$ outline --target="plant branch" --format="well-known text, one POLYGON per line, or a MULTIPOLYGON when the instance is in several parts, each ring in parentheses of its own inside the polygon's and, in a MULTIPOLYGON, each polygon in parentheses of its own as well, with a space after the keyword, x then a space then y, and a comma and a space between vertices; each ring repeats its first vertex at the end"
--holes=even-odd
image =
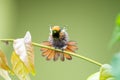
MULTIPOLYGON (((102 64, 94 60, 81 55, 73 53, 74 52, 63 51, 59 49, 55 49, 54 47, 51 47, 43 45, 33 42, 32 41, 32 45, 39 47, 45 48, 57 51, 64 53, 69 54, 76 57, 83 59, 94 64, 99 65, 97 66, 102 66, 102 64)), ((0 41, 9 42, 13 42, 15 40, 13 39, 0 39, 0 41)))

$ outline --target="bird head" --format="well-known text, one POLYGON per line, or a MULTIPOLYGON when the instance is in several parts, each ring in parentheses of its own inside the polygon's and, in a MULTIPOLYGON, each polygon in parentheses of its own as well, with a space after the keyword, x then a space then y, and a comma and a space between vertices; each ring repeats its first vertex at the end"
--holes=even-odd
POLYGON ((60 36, 61 28, 58 26, 54 26, 51 28, 52 32, 51 30, 53 38, 59 38, 60 36))

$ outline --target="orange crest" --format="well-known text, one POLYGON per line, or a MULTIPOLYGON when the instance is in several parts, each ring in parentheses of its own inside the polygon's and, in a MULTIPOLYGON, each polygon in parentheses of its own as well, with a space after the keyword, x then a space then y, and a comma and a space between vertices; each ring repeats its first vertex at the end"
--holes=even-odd
POLYGON ((53 25, 52 30, 60 31, 60 27, 58 26, 54 26, 53 25))

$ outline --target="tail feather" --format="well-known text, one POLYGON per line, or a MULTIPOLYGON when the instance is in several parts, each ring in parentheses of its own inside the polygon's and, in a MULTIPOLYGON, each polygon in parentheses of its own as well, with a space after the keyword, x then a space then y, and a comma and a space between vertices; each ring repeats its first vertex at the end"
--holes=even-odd
POLYGON ((57 61, 59 56, 59 52, 55 51, 54 60, 55 61, 57 61))
POLYGON ((42 53, 42 56, 48 56, 50 54, 51 50, 48 49, 48 50, 42 53))
POLYGON ((77 43, 73 41, 70 41, 66 44, 69 45, 73 46, 77 44, 77 43))
POLYGON ((51 51, 47 57, 47 60, 49 60, 53 58, 55 54, 55 51, 51 50, 51 51))
POLYGON ((51 44, 49 41, 45 41, 41 44, 48 46, 52 45, 51 44))
POLYGON ((69 46, 71 45, 67 46, 67 49, 72 50, 70 51, 75 52, 75 50, 79 49, 76 47, 78 46, 69 46))
POLYGON ((45 52, 49 49, 46 48, 42 48, 40 50, 43 52, 45 52))
POLYGON ((72 57, 68 54, 64 53, 64 57, 69 60, 72 60, 72 57))
POLYGON ((64 61, 65 60, 64 55, 63 53, 60 53, 60 57, 61 61, 64 61))
MULTIPOLYGON (((71 55, 64 53, 59 52, 54 50, 52 50, 45 48, 41 48, 40 50, 42 51, 42 55, 45 56, 46 56, 46 60, 54 59, 52 60, 57 61, 60 56, 60 60, 63 61, 65 60, 65 58, 69 60, 73 60, 72 59, 71 55)), ((66 46, 68 46, 63 50, 71 52, 75 52, 76 49, 77 51, 78 47, 76 46, 76 42, 72 41, 69 41, 66 46)), ((49 41, 45 41, 41 44, 48 46, 53 46, 49 41)))

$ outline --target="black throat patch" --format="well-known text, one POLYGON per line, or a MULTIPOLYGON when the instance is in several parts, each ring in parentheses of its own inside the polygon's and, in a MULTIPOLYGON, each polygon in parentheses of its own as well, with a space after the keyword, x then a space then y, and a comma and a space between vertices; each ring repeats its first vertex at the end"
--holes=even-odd
POLYGON ((59 36, 60 31, 53 30, 52 33, 53 38, 58 39, 59 39, 60 34, 59 36))

